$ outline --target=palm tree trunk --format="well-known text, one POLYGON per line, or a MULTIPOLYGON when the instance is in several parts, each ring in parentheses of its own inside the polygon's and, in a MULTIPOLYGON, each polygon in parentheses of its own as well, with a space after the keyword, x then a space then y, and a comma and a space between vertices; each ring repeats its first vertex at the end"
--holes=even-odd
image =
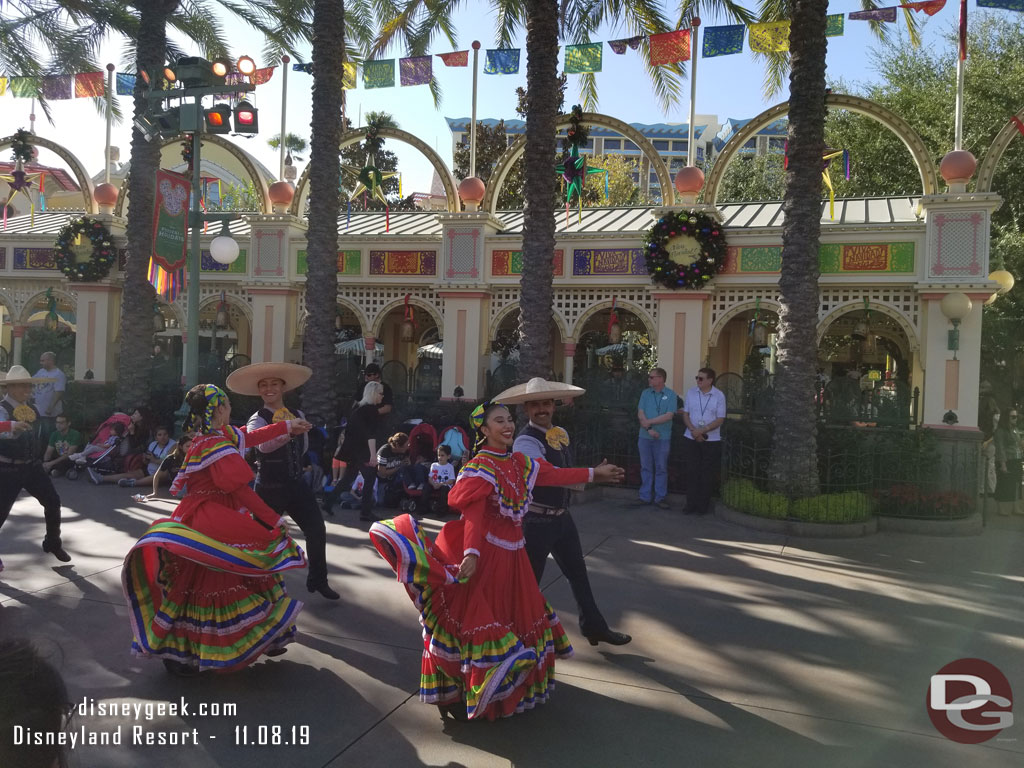
MULTIPOLYGON (((129 410, 148 401, 150 393, 150 356, 153 332, 153 308, 156 293, 148 280, 148 264, 153 244, 152 221, 156 182, 155 174, 160 164, 160 141, 151 142, 135 127, 131 141, 131 171, 128 182, 128 205, 126 231, 128 250, 123 288, 120 324, 120 353, 118 367, 117 405, 122 410, 129 410)), ((154 76, 154 85, 165 64, 167 19, 178 6, 178 0, 138 0, 134 4, 139 13, 137 48, 137 66, 154 76)), ((142 78, 138 78, 134 96, 134 115, 145 115, 149 107, 144 95, 142 78)))
POLYGON ((344 18, 344 0, 314 0, 312 49, 313 87, 310 157, 310 200, 307 241, 308 269, 305 289, 307 316, 303 346, 303 360, 314 372, 303 390, 302 405, 306 413, 332 420, 336 414, 338 401, 335 375, 334 335, 338 285, 337 268, 340 164, 339 147, 342 130, 342 80, 345 31, 344 18))
POLYGON ((781 309, 776 382, 776 420, 769 477, 773 489, 796 497, 815 496, 819 490, 816 442, 816 413, 813 405, 817 358, 817 335, 820 219, 821 215, 821 169, 824 150, 826 39, 827 0, 794 0, 790 41, 791 61, 788 154, 784 211, 782 265, 779 285, 781 309))
POLYGON ((556 177, 552 163, 556 153, 556 128, 560 97, 558 82, 558 3, 554 0, 527 0, 527 111, 525 157, 523 256, 520 305, 521 353, 518 373, 521 380, 550 374, 551 347, 553 256, 555 245, 555 225, 553 205, 556 177))

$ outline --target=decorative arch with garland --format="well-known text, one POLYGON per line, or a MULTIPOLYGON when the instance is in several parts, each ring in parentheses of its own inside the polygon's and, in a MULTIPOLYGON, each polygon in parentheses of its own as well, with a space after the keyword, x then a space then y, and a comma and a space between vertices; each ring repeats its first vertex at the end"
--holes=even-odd
POLYGON ((654 282, 671 289, 697 289, 702 287, 721 270, 725 263, 727 249, 724 234, 718 221, 705 213, 694 211, 681 211, 665 214, 646 232, 644 252, 647 270, 654 282))
POLYGON ((70 220, 58 233, 55 244, 55 262, 58 269, 73 282, 94 282, 102 279, 108 275, 116 257, 116 251, 111 233, 101 221, 87 217, 70 220), (76 250, 83 236, 88 239, 92 247, 88 259, 83 259, 80 251, 76 250))

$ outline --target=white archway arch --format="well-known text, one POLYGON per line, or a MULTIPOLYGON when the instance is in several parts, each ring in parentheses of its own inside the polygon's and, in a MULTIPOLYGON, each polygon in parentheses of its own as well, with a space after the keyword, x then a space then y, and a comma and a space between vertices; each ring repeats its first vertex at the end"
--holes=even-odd
POLYGON ((823 317, 818 323, 816 339, 819 344, 829 328, 839 317, 850 312, 868 310, 882 314, 895 320, 907 337, 910 354, 917 353, 920 349, 920 340, 914 326, 905 315, 895 308, 885 304, 874 302, 868 302, 867 307, 862 299, 861 301, 851 301, 836 307, 823 317))
MULTIPOLYGON (((495 317, 491 324, 488 334, 488 343, 494 340, 495 336, 506 319, 511 315, 519 312, 519 303, 515 302, 502 309, 495 317)), ((562 343, 566 343, 570 338, 567 327, 563 318, 556 313, 552 313, 552 319, 559 333, 562 343)))
MULTIPOLYGON (((627 311, 639 318, 644 325, 652 342, 656 344, 656 324, 653 318, 640 306, 631 302, 615 299, 615 311, 623 310, 627 311)), ((584 311, 577 319, 572 329, 571 337, 579 339, 589 319, 604 310, 610 310, 612 306, 612 300, 604 300, 595 303, 584 311)))
MULTIPOLYGON (((384 322, 389 314, 397 308, 404 308, 405 304, 405 298, 391 302, 379 311, 372 324, 372 334, 375 338, 381 335, 384 322)), ((443 332, 443 317, 433 305, 426 301, 412 295, 409 299, 409 305, 427 312, 434 321, 438 328, 443 332)))
POLYGON ((708 347, 715 347, 722 332, 730 321, 742 313, 752 310, 759 310, 769 311, 778 316, 781 308, 779 302, 772 300, 761 300, 759 304, 757 301, 749 301, 733 306, 720 317, 712 329, 708 339, 708 347))

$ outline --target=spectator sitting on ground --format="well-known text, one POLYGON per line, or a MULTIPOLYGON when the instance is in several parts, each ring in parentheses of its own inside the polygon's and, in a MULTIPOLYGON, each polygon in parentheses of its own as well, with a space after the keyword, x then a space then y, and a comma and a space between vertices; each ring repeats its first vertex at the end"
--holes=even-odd
MULTIPOLYGON (((362 474, 358 474, 355 480, 349 490, 341 493, 339 497, 339 501, 341 509, 355 509, 360 508, 365 484, 362 474)), ((376 492, 379 486, 379 481, 375 481, 375 486, 374 491, 376 492)))
POLYGON ((56 416, 56 428, 50 435, 49 442, 43 457, 43 468, 54 477, 61 475, 72 466, 71 455, 82 450, 84 442, 81 434, 76 430, 70 429, 70 420, 66 414, 56 416))
POLYGON ((456 471, 454 466, 451 462, 451 449, 443 444, 438 447, 437 454, 437 461, 431 464, 428 481, 433 491, 432 497, 437 514, 442 515, 448 513, 447 497, 456 479, 456 471))
MULTIPOLYGON (((116 483, 121 487, 134 487, 137 481, 149 476, 154 476, 159 471, 161 463, 175 448, 176 442, 170 438, 170 430, 166 427, 157 427, 155 439, 149 444, 143 456, 144 465, 113 475, 102 475, 90 470, 90 479, 94 474, 99 478, 99 482, 93 479, 96 484, 105 483, 116 483)), ((129 425, 129 432, 133 430, 133 425, 129 425)))
POLYGON ((381 488, 385 498, 381 501, 386 506, 394 506, 404 494, 402 486, 402 470, 410 464, 409 452, 410 446, 408 433, 403 432, 397 432, 388 439, 387 443, 377 451, 377 476, 382 481, 381 488))
MULTIPOLYGON (((133 500, 143 502, 150 501, 161 497, 159 489, 170 485, 180 469, 192 440, 191 434, 185 434, 177 443, 172 443, 173 449, 163 457, 157 469, 152 475, 152 493, 148 495, 139 493, 132 496, 133 500)), ((179 499, 184 493, 184 489, 178 495, 179 499)))

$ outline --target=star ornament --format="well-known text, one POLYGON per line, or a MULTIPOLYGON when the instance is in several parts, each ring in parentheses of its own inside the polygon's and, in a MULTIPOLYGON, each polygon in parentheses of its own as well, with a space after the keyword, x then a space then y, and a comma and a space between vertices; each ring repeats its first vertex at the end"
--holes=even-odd
POLYGON ((349 196, 350 202, 358 198, 364 191, 368 192, 369 196, 387 205, 388 203, 382 189, 383 181, 398 175, 398 171, 390 172, 382 172, 376 168, 373 154, 368 152, 364 167, 360 169, 342 163, 342 171, 347 174, 358 183, 349 196))
POLYGON ((8 196, 4 204, 5 208, 19 193, 24 195, 28 200, 34 224, 34 214, 36 203, 36 199, 42 187, 42 179, 45 172, 36 172, 28 173, 18 167, 8 174, 0 174, 0 181, 6 182, 9 188, 8 196))

